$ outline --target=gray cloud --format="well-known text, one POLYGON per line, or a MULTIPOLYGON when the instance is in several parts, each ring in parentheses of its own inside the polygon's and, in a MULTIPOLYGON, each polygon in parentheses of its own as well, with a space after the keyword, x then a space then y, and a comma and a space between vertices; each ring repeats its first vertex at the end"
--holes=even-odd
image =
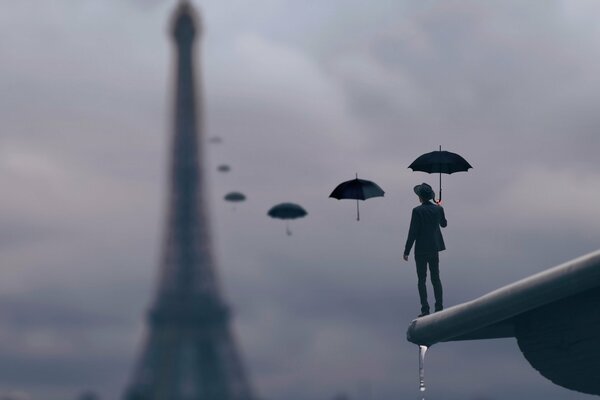
MULTIPOLYGON (((437 177, 408 171, 406 167, 418 154, 443 146, 463 154, 476 167, 467 173, 443 177, 448 222, 442 272, 449 306, 597 248, 598 223, 593 200, 597 195, 597 47, 600 32, 589 15, 594 3, 437 1, 407 2, 291 2, 264 0, 202 3, 206 32, 202 49, 208 133, 223 137, 224 143, 206 148, 215 239, 225 294, 235 310, 236 331, 255 384, 265 399, 317 400, 345 392, 356 398, 368 385, 376 399, 406 398, 417 395, 416 349, 404 340, 405 328, 418 310, 413 263, 401 262, 401 250, 414 200, 410 187, 425 180, 435 185, 437 177), (386 197, 361 203, 362 222, 353 221, 354 203, 326 198, 335 185, 357 173, 384 186, 386 197), (292 223, 293 237, 285 237, 282 224, 264 215, 272 204, 288 200, 300 202, 309 210, 308 218, 292 223), (234 211, 219 199, 229 190, 242 190, 249 198, 234 211), (232 165, 232 173, 218 176, 213 168, 223 161, 232 165)), ((0 393, 18 389, 45 400, 72 398, 86 388, 97 390, 105 398, 116 398, 125 385, 143 334, 144 312, 151 299, 159 252, 165 199, 171 49, 165 33, 172 2, 61 2, 52 5, 13 1, 0 16, 0 183, 4 189, 0 208, 0 339, 0 393)), ((479 398, 583 399, 588 397, 552 385, 528 366, 513 340, 436 345, 427 356, 430 398, 458 399, 479 398)))

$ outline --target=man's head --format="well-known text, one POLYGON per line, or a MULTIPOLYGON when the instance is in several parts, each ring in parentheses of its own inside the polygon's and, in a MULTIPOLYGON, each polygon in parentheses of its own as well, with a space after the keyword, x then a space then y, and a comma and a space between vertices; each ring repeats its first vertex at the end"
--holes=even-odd
POLYGON ((421 185, 416 185, 413 189, 415 193, 419 198, 422 203, 431 200, 435 197, 435 194, 431 186, 426 183, 422 183, 421 185))

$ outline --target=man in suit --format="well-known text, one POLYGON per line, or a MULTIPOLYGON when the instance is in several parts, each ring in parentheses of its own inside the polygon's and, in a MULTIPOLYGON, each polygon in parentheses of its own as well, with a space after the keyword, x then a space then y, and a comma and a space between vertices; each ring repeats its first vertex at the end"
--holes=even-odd
POLYGON ((419 198, 421 205, 413 208, 410 226, 403 257, 407 261, 412 247, 415 242, 415 257, 418 280, 418 288, 421 305, 421 313, 419 317, 429 314, 430 309, 427 297, 426 279, 428 265, 431 276, 431 282, 434 290, 435 302, 435 311, 443 310, 443 291, 439 273, 439 251, 446 250, 440 227, 447 227, 447 222, 442 206, 430 202, 436 196, 430 185, 423 183, 414 187, 414 192, 419 198))

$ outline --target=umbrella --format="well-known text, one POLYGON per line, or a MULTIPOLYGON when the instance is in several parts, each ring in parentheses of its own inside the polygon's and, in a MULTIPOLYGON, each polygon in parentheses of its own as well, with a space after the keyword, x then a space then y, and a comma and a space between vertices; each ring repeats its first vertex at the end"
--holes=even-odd
POLYGON ((246 196, 243 193, 239 192, 230 192, 224 196, 224 200, 230 202, 234 203, 233 207, 234 212, 236 208, 235 203, 242 202, 246 200, 246 196))
POLYGON ((208 139, 209 143, 215 144, 219 144, 222 143, 222 138, 218 136, 214 136, 208 139))
POLYGON ((220 172, 229 172, 231 169, 229 165, 224 164, 217 166, 217 170, 220 172))
POLYGON ((408 166, 414 171, 420 171, 430 173, 439 173, 439 198, 438 203, 441 203, 442 197, 441 173, 450 174, 465 171, 473 167, 460 155, 447 151, 442 151, 441 146, 440 145, 439 151, 435 151, 421 155, 408 166))
POLYGON ((246 196, 243 193, 239 192, 230 192, 224 196, 224 200, 231 202, 241 202, 246 200, 246 196))
POLYGON ((356 178, 352 180, 341 183, 332 192, 329 197, 334 198, 339 200, 344 199, 356 199, 357 207, 357 221, 360 221, 359 204, 358 200, 365 200, 374 197, 383 197, 385 192, 375 183, 367 180, 359 179, 356 173, 356 178))
POLYGON ((293 219, 302 218, 308 214, 304 208, 297 204, 287 202, 289 203, 281 203, 274 206, 267 213, 270 217, 280 219, 286 220, 286 233, 288 236, 291 235, 291 231, 289 227, 289 220, 293 219))

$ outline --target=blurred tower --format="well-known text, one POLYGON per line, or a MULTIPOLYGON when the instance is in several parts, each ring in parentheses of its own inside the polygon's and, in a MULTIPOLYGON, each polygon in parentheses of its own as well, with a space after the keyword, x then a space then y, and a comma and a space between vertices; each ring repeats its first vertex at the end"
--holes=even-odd
POLYGON ((148 317, 148 335, 131 383, 123 397, 127 400, 249 400, 253 399, 230 328, 228 310, 222 299, 212 252, 205 183, 201 163, 203 138, 201 97, 196 95, 194 73, 194 38, 200 34, 199 19, 190 3, 184 0, 179 2, 173 19, 171 32, 176 46, 176 73, 173 121, 173 134, 168 216, 160 274, 155 300, 148 317))

